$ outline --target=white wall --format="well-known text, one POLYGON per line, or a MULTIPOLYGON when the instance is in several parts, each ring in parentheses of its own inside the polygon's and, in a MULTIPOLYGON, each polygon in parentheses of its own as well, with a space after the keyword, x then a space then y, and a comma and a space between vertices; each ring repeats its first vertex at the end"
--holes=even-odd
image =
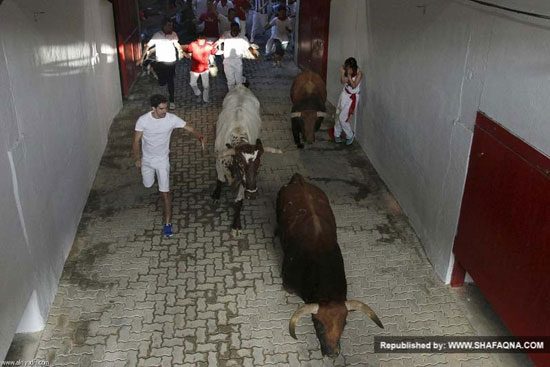
MULTIPOLYGON (((448 283, 452 248, 456 232, 476 114, 477 109, 483 111, 513 133, 546 154, 550 154, 550 104, 545 101, 550 93, 550 22, 480 6, 466 0, 384 0, 341 0, 332 2, 327 84, 329 100, 336 104, 340 89, 338 70, 345 56, 355 56, 365 74, 357 120, 358 141, 379 173, 402 206, 419 237, 438 275, 448 283)), ((497 4, 550 15, 550 2, 543 0, 492 0, 497 4)))
POLYGON ((33 292, 40 315, 33 315, 35 320, 45 319, 54 296, 64 263, 71 247, 81 215, 107 140, 108 129, 113 118, 122 106, 112 6, 107 0, 51 0, 46 2, 39 0, 4 0, 0 5, 0 293, 0 359, 4 357, 33 292))

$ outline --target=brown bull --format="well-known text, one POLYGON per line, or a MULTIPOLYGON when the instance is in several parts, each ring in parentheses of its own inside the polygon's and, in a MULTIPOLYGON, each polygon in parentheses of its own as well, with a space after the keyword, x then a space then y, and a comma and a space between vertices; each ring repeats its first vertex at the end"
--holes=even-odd
POLYGON ((327 95, 325 83, 319 75, 311 71, 304 71, 299 74, 295 78, 291 88, 291 98, 292 104, 291 121, 294 140, 298 148, 302 148, 305 146, 301 143, 300 134, 309 145, 315 140, 315 132, 319 129, 322 122, 326 115, 326 109, 325 104, 327 95))
POLYGON ((339 341, 345 325, 348 311, 360 310, 369 316, 379 327, 383 328, 381 321, 369 306, 359 301, 347 301, 347 285, 342 255, 337 240, 335 219, 328 198, 320 188, 307 182, 301 175, 295 174, 289 183, 279 190, 277 201, 277 210, 278 230, 284 254, 282 271, 283 285, 286 290, 301 297, 306 304, 294 313, 290 320, 289 329, 291 336, 296 339, 295 326, 301 316, 311 314, 317 336, 320 342, 322 355, 336 358, 340 351, 339 341))

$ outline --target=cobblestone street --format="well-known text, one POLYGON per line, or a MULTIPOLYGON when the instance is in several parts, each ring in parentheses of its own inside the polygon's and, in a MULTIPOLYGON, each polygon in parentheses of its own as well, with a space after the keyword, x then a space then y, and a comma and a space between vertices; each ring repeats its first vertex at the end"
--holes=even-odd
POLYGON ((202 152, 196 139, 180 130, 173 132, 170 156, 174 235, 170 240, 162 238, 162 203, 156 187, 145 189, 130 153, 136 119, 149 110, 149 95, 167 92, 150 76, 142 76, 111 127, 109 141, 83 215, 73 249, 66 263, 57 294, 39 344, 36 358, 49 361, 51 366, 342 366, 496 366, 488 354, 374 354, 374 335, 476 335, 453 291, 438 279, 406 217, 373 168, 357 143, 349 147, 329 142, 326 124, 317 134, 317 142, 299 151, 293 142, 290 125, 290 85, 298 70, 287 57, 282 68, 272 68, 271 60, 245 61, 245 74, 261 104, 263 144, 283 149, 284 155, 263 155, 258 181, 259 195, 255 201, 245 201, 242 213, 244 233, 239 239, 231 236, 232 192, 225 186, 219 204, 214 205, 210 197, 215 185, 215 159, 213 150, 215 123, 227 88, 221 68, 217 77, 211 79, 211 104, 197 104, 189 84, 188 61, 178 64, 176 88, 176 113, 208 138, 208 152, 202 152), (288 325, 292 313, 304 303, 300 299, 283 291, 280 274, 282 255, 279 242, 274 235, 276 221, 275 202, 277 192, 296 171, 325 191, 331 202, 338 225, 338 238, 345 260, 349 298, 366 302, 376 311, 386 329, 380 329, 361 312, 350 313, 341 341, 341 355, 335 359, 323 358, 310 317, 301 318, 296 329, 298 341, 289 336, 288 325))

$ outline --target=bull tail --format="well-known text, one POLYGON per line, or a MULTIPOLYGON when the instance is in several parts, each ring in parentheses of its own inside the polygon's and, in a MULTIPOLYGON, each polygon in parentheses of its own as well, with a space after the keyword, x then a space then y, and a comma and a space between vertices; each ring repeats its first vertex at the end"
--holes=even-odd
POLYGON ((290 183, 297 183, 303 186, 306 182, 304 178, 301 174, 297 173, 295 173, 292 177, 290 183))

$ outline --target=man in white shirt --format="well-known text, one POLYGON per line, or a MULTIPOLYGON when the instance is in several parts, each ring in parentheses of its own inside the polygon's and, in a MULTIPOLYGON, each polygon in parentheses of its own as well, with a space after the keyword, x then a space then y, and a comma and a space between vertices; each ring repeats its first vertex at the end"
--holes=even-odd
POLYGON ((235 87, 235 86, 243 83, 243 79, 242 58, 250 53, 256 60, 259 56, 257 52, 250 44, 246 38, 240 35, 240 28, 238 23, 234 22, 231 25, 231 31, 224 34, 216 43, 217 46, 223 44, 223 51, 224 59, 223 63, 229 91, 235 87))
POLYGON ((268 17, 268 9, 271 4, 269 0, 255 0, 253 13, 252 18, 252 25, 250 33, 250 40, 253 44, 257 33, 262 33, 263 29, 267 23, 268 17))
POLYGON ((196 136, 202 146, 204 152, 206 139, 204 138, 192 127, 176 115, 167 112, 167 98, 158 94, 151 97, 151 111, 139 117, 136 124, 133 144, 132 149, 136 167, 141 169, 143 185, 148 188, 152 187, 155 181, 155 174, 157 178, 160 194, 163 200, 164 207, 165 223, 163 230, 163 236, 167 238, 172 237, 171 212, 171 199, 169 187, 169 174, 170 170, 169 157, 169 149, 171 134, 175 128, 182 128, 196 136), (142 154, 140 156, 140 141, 142 154))
POLYGON ((168 18, 163 21, 163 27, 161 31, 155 33, 151 39, 145 46, 142 58, 136 64, 141 65, 149 51, 154 47, 156 55, 156 61, 152 64, 155 72, 158 77, 158 81, 161 86, 167 85, 169 94, 170 110, 175 109, 175 98, 174 81, 177 58, 181 48, 179 43, 177 34, 173 30, 173 22, 168 18))

